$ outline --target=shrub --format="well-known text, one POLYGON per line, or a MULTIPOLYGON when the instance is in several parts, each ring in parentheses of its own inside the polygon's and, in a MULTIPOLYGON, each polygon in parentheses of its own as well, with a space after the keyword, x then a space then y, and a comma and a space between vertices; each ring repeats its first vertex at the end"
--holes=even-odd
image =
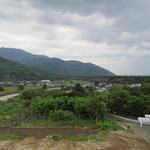
POLYGON ((24 90, 24 86, 23 85, 19 85, 18 88, 19 91, 24 90))
POLYGON ((121 127, 117 122, 117 121, 107 118, 103 119, 97 126, 99 128, 105 131, 113 130, 116 131, 120 129, 121 129, 121 127))
POLYGON ((52 97, 49 97, 45 98, 41 99, 43 98, 37 98, 32 101, 32 110, 34 114, 36 114, 48 117, 49 115, 50 110, 55 110, 55 99, 52 97))
POLYGON ((23 137, 22 136, 18 136, 13 134, 0 134, 0 140, 10 140, 23 139, 23 137))
POLYGON ((51 135, 50 135, 54 141, 59 141, 63 139, 61 135, 55 134, 51 135))
POLYGON ((89 117, 90 117, 96 120, 97 121, 99 121, 104 118, 105 114, 106 114, 107 110, 106 104, 102 98, 92 97, 94 98, 88 98, 90 99, 86 102, 86 106, 89 117))
POLYGON ((55 121, 62 121, 73 120, 74 116, 74 114, 73 113, 69 111, 60 110, 56 110, 54 111, 50 111, 49 115, 50 119, 51 119, 55 121))
POLYGON ((1 85, 0 87, 0 91, 4 91, 4 89, 1 85))
POLYGON ((20 94, 20 98, 23 99, 31 99, 35 97, 35 93, 33 91, 29 91, 23 90, 20 94))
POLYGON ((45 91, 47 89, 47 85, 44 83, 42 86, 42 87, 45 91))
POLYGON ((54 90, 49 90, 44 92, 42 96, 42 97, 46 98, 44 97, 50 97, 48 96, 52 97, 57 98, 55 97, 60 97, 65 96, 66 92, 65 94, 65 91, 61 90, 56 90, 58 89, 54 90))
POLYGON ((98 142, 102 142, 105 140, 101 139, 103 138, 97 135, 89 135, 91 136, 86 136, 72 137, 68 138, 69 141, 74 141, 72 142, 81 141, 86 141, 93 140, 98 142))

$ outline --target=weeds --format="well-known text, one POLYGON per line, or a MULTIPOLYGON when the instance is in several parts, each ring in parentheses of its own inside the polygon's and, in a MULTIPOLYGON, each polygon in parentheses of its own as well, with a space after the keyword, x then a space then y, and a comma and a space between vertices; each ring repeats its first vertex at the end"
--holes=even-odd
POLYGON ((76 127, 94 127, 95 125, 95 124, 94 120, 89 120, 91 119, 87 120, 79 119, 76 118, 76 119, 68 121, 60 121, 62 120, 58 121, 54 121, 50 119, 37 119, 33 120, 33 119, 29 121, 28 122, 28 126, 33 127, 46 127, 53 126, 57 127, 61 126, 76 127))
POLYGON ((59 141, 63 139, 61 135, 56 134, 52 134, 54 135, 51 135, 53 140, 55 141, 59 141))
POLYGON ((23 137, 22 136, 18 136, 14 134, 0 134, 0 140, 12 140, 23 139, 23 137))
POLYGON ((78 141, 86 141, 93 140, 98 142, 102 142, 105 140, 103 139, 102 138, 102 137, 98 135, 89 135, 91 136, 86 136, 72 137, 68 138, 69 141, 77 142, 78 141))
POLYGON ((102 120, 97 126, 99 128, 104 131, 112 131, 110 130, 116 131, 121 129, 121 127, 118 122, 114 120, 109 118, 106 118, 102 120))

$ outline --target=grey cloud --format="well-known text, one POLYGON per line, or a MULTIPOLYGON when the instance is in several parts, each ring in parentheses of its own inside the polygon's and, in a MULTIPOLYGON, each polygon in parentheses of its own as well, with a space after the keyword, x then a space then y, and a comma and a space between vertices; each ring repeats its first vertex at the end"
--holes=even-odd
MULTIPOLYGON (((19 48, 28 48, 30 51, 30 45, 32 50, 41 47, 47 49, 47 54, 54 52, 53 54, 59 54, 56 57, 62 56, 65 60, 65 57, 84 59, 81 57, 86 57, 86 48, 88 53, 98 61, 98 58, 105 60, 111 59, 108 62, 114 61, 111 68, 115 68, 115 64, 119 66, 120 72, 124 71, 120 69, 126 64, 121 62, 121 58, 125 60, 126 59, 135 60, 130 62, 132 67, 134 68, 138 63, 143 62, 138 66, 142 67, 146 64, 150 64, 149 60, 150 56, 149 52, 150 50, 150 11, 149 7, 150 5, 150 0, 20 0, 0 0, 0 21, 2 29, 1 33, 5 38, 10 40, 10 43, 15 43, 16 47, 23 46, 19 48), (100 43, 105 43, 110 51, 110 53, 105 52, 105 50, 101 53, 103 47, 99 47, 100 43), (143 50, 147 57, 143 56, 139 59, 135 52, 139 52, 143 50), (21 37, 17 42, 17 38, 23 34, 27 36, 21 37), (82 55, 79 53, 83 49, 82 55), (67 43, 71 43, 69 47, 67 43), (28 40, 33 39, 33 42, 28 40), (24 41, 29 44, 23 43, 24 41), (31 37, 28 39, 25 37, 31 37), (80 41, 80 44, 76 43, 80 41), (112 53, 116 50, 116 53, 112 53), (64 53, 58 53, 62 51, 64 53), (75 55, 72 55, 74 51, 75 55), (95 53, 97 53, 97 58, 95 54, 95 53), (16 29, 11 29, 16 27, 16 29), (19 44, 17 44, 19 40, 19 44)), ((134 73, 139 72, 138 67, 134 73)), ((103 62, 106 66, 106 69, 108 64, 103 62)), ((87 61, 91 59, 88 57, 87 61)), ((129 69, 125 67, 127 71, 129 69)), ((38 53, 40 53, 39 49, 38 53)))
POLYGON ((87 15, 92 13, 98 10, 98 6, 100 5, 101 0, 100 1, 98 0, 91 0, 93 1, 89 0, 60 0, 62 1, 58 0, 28 0, 32 3, 33 7, 35 7, 39 9, 51 10, 55 9, 54 10, 63 12, 78 13, 82 14, 83 15, 87 15))
MULTIPOLYGON (((66 26, 72 26, 80 29, 84 32, 83 37, 90 41, 97 42, 103 41, 109 43, 118 43, 127 45, 131 46, 135 45, 139 43, 139 40, 134 39, 122 40, 119 39, 118 35, 121 35, 122 31, 128 32, 131 33, 137 33, 141 34, 142 32, 146 32, 150 30, 150 15, 149 17, 150 12, 149 8, 150 2, 149 0, 109 0, 110 1, 102 0, 67 0, 28 0, 32 3, 33 7, 35 7, 39 9, 45 10, 46 14, 39 20, 48 24, 50 23, 53 24, 58 24, 66 26), (107 19, 114 18, 116 18, 115 27, 109 28, 104 28, 100 29, 95 27, 90 30, 89 27, 92 22, 89 22, 88 26, 86 21, 84 24, 78 24, 72 21, 75 18, 71 18, 74 13, 79 15, 80 16, 86 16, 86 17, 92 14, 100 13, 104 15, 107 19), (71 15, 69 16, 68 14, 68 18, 64 18, 66 13, 71 15)), ((142 36, 141 40, 146 41, 150 40, 150 38, 148 37, 144 37, 142 36)), ((97 20, 100 18, 96 18, 97 20)))

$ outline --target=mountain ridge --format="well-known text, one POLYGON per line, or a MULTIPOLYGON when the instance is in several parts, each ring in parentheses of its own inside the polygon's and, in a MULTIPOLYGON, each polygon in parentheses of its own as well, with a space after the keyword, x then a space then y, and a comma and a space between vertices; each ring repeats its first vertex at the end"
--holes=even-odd
POLYGON ((64 61, 64 60, 57 58, 53 57, 51 58, 47 56, 42 55, 38 55, 32 54, 23 50, 19 49, 11 48, 6 48, 2 47, 1 49, 0 47, 0 57, 11 60, 16 61, 24 65, 37 68, 41 70, 64 75, 81 76, 114 76, 115 74, 108 70, 91 63, 84 63, 79 61, 73 60, 64 61))

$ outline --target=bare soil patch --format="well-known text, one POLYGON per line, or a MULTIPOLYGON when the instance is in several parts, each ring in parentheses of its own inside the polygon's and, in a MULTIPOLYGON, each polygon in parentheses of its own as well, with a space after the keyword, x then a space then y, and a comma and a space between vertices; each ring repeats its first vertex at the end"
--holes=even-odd
POLYGON ((111 132, 103 138, 107 139, 106 140, 106 142, 97 142, 93 141, 83 142, 72 142, 65 140, 63 140, 59 142, 55 142, 49 139, 36 139, 35 137, 25 138, 24 140, 4 141, 0 141, 0 150, 43 150, 86 150, 150 150, 150 143, 147 142, 138 138, 134 135, 131 133, 124 131, 114 131, 116 132, 111 132))
POLYGON ((98 133, 99 130, 94 128, 61 128, 63 127, 57 128, 55 127, 51 128, 53 127, 39 128, 14 128, 4 127, 0 127, 0 134, 14 134, 19 136, 28 137, 34 137, 38 139, 40 139, 46 137, 48 135, 54 134, 58 134, 63 136, 63 138, 68 138, 68 137, 84 135, 85 136, 92 134, 94 134, 98 133))
POLYGON ((140 138, 133 133, 128 131, 114 131, 110 133, 104 138, 111 143, 111 147, 110 147, 106 149, 103 150, 150 150, 150 143, 140 138))

